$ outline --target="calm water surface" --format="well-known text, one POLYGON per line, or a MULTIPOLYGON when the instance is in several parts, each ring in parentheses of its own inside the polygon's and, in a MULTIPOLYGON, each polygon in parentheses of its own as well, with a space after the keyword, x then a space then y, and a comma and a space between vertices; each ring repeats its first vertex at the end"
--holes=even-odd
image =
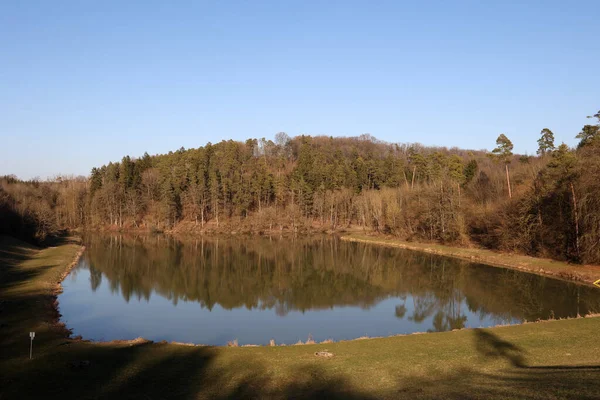
POLYGON ((64 291, 59 297, 61 318, 76 335, 95 340, 131 339, 141 336, 148 339, 223 345, 235 339, 241 344, 267 344, 270 339, 289 344, 312 337, 316 341, 349 339, 365 336, 381 336, 429 331, 444 331, 466 327, 479 327, 541 319, 569 317, 600 310, 600 291, 548 278, 436 256, 396 249, 342 241, 331 237, 285 239, 263 238, 194 239, 181 241, 163 236, 124 237, 120 236, 90 236, 85 239, 87 249, 80 262, 63 283, 64 291))

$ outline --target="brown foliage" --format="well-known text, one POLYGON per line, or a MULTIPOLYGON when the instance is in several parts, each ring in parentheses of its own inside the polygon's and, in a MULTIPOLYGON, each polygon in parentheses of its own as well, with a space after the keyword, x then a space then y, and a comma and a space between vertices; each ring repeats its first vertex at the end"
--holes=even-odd
POLYGON ((482 152, 384 143, 366 134, 358 138, 302 137, 277 141, 249 140, 245 143, 226 141, 213 145, 140 159, 125 157, 121 163, 111 163, 93 171, 89 179, 59 177, 46 182, 23 182, 9 176, 0 181, 0 206, 7 231, 39 239, 65 228, 98 227, 220 231, 252 232, 361 229, 392 235, 406 240, 431 241, 463 245, 475 244, 488 248, 590 263, 600 263, 600 184, 594 171, 600 171, 600 147, 591 143, 574 151, 563 145, 538 157, 509 156, 512 199, 508 195, 505 168, 482 152))

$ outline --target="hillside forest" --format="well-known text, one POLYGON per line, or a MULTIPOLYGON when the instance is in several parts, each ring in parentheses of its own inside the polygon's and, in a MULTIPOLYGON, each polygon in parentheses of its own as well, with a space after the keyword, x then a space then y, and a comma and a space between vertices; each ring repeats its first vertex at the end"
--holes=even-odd
POLYGON ((89 177, 60 176, 44 181, 37 179, 24 181, 10 175, 0 178, 0 234, 8 234, 33 242, 40 242, 67 229, 138 230, 148 231, 265 233, 361 230, 398 237, 403 240, 437 242, 462 246, 473 246, 554 258, 579 263, 600 263, 600 116, 600 112, 591 117, 596 123, 584 126, 576 136, 580 140, 576 148, 555 143, 552 131, 546 128, 540 131, 537 155, 514 155, 512 142, 504 133, 499 136, 492 152, 382 142, 367 134, 357 137, 295 136, 278 133, 273 140, 251 139, 241 142, 231 140, 152 156, 146 153, 140 158, 125 156, 122 160, 92 169, 89 177))

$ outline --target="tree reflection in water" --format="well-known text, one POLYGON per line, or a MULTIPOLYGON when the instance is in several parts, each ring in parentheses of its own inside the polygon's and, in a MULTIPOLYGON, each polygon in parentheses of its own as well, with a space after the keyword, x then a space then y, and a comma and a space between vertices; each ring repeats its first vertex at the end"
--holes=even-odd
POLYGON ((511 270, 489 267, 443 257, 397 249, 341 241, 334 237, 286 238, 253 237, 212 239, 204 238, 181 240, 166 236, 113 236, 91 235, 85 239, 87 247, 85 258, 90 270, 91 290, 98 288, 103 279, 107 279, 113 293, 120 293, 127 302, 132 298, 147 299, 155 292, 176 304, 179 300, 193 301, 210 310, 217 304, 224 308, 273 309, 281 317, 290 312, 328 309, 338 306, 355 306, 368 309, 386 298, 395 297, 403 302, 395 307, 395 317, 419 323, 432 319, 431 331, 445 331, 465 327, 467 320, 466 311, 501 322, 570 317, 600 310, 600 295, 594 289, 511 270))

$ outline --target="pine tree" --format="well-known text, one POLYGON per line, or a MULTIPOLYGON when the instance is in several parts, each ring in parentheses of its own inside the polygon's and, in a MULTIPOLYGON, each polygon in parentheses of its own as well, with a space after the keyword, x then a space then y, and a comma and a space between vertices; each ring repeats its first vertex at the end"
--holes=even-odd
POLYGON ((592 116, 588 116, 587 118, 596 118, 598 122, 596 125, 585 125, 580 133, 575 137, 581 140, 579 144, 578 143, 578 148, 580 148, 591 145, 595 145, 600 143, 600 111, 592 116))
POLYGON ((506 175, 508 190, 509 198, 512 198, 512 193, 510 181, 509 169, 508 167, 511 162, 513 154, 512 152, 513 148, 513 144, 504 134, 500 134, 496 141, 497 146, 492 152, 494 158, 505 165, 506 175))
POLYGON ((538 140, 538 147, 537 154, 543 157, 548 154, 555 150, 554 139, 554 135, 552 131, 548 128, 544 128, 541 132, 541 136, 538 140))

